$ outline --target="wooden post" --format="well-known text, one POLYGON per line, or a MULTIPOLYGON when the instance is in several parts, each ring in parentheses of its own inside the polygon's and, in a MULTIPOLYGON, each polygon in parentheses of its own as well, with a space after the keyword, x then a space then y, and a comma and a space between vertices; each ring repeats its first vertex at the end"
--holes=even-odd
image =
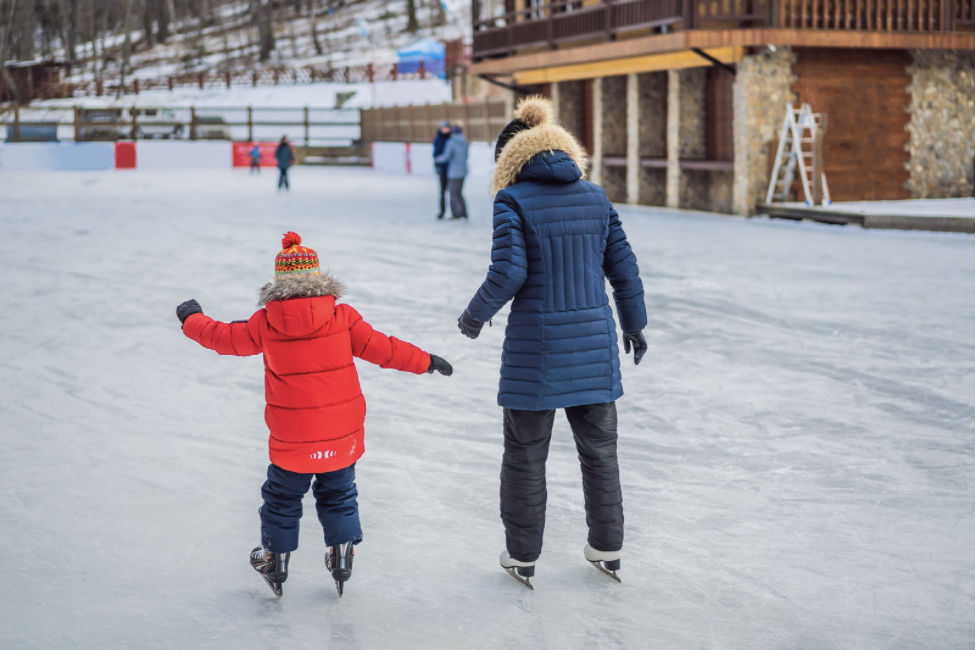
POLYGON ((226 87, 230 89, 231 83, 231 75, 230 70, 225 69, 225 75, 226 87))
POLYGON ((253 113, 252 108, 250 105, 247 109, 247 116, 248 136, 248 140, 250 143, 253 142, 253 113))
POLYGON ((204 72, 199 72, 198 75, 198 81, 199 89, 203 89, 204 87, 204 72))
POLYGON ((197 126, 196 111, 193 105, 190 110, 191 112, 190 135, 190 139, 193 141, 197 139, 197 126))
POLYGON ((304 129, 304 146, 309 147, 309 108, 304 106, 304 123, 303 121, 304 129))
POLYGON ((13 142, 20 142, 20 106, 15 104, 14 111, 14 125, 13 142))
POLYGON ((133 83, 134 94, 137 95, 139 94, 139 80, 138 78, 134 78, 133 83))
POLYGON ((173 91, 174 85, 174 81, 173 76, 168 76, 167 81, 168 87, 168 91, 173 91))
POLYGON ((252 73, 252 83, 253 87, 257 86, 258 76, 257 70, 253 70, 252 73))
POLYGON ((135 106, 130 108, 131 126, 131 138, 134 142, 137 140, 138 132, 138 125, 137 118, 138 112, 135 106))
POLYGON ((486 138, 487 142, 493 142, 491 130, 490 113, 490 105, 489 98, 485 98, 483 104, 483 113, 485 126, 485 130, 486 138))
POLYGON ((81 141, 81 137, 80 120, 81 112, 79 106, 73 106, 73 140, 77 142, 81 141))

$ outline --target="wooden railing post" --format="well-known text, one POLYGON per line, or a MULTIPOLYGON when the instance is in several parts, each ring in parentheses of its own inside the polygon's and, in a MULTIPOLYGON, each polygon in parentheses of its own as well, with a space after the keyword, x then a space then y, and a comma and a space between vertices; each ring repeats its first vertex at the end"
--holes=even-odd
POLYGON ((81 141, 81 137, 80 120, 81 112, 79 106, 73 106, 73 140, 77 142, 81 141))
POLYGON ((138 125, 137 118, 138 112, 135 106, 130 108, 131 128, 131 139, 135 142, 138 138, 138 125))
POLYGON ((14 125, 13 142, 20 142, 20 106, 15 104, 14 111, 14 125))
POLYGON ((603 0, 605 27, 605 41, 609 42, 613 40, 612 21, 612 11, 611 0, 603 0))
POLYGON ((253 111, 250 105, 247 109, 247 115, 248 137, 248 141, 253 143, 253 111))
POLYGON ((192 106, 190 109, 191 114, 190 133, 190 139, 194 142, 197 138, 197 126, 196 109, 192 106))
POLYGON ((309 145, 309 108, 304 106, 304 120, 303 124, 304 128, 304 145, 308 147, 309 145))
MULTIPOLYGON (((555 50, 553 21, 554 9, 553 5, 549 2, 546 6, 546 11, 548 12, 546 25, 547 27, 547 41, 549 50, 555 50)), ((469 136, 467 133, 467 139, 469 136)))

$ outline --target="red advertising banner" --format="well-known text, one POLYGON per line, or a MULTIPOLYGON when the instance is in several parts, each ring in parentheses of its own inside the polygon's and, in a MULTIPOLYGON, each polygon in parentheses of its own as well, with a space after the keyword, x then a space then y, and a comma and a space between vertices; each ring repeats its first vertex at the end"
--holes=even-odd
POLYGON ((260 167, 276 167, 275 152, 279 142, 234 142, 232 145, 232 159, 233 167, 250 167, 252 160, 252 151, 255 146, 259 146, 260 160, 260 167))
POLYGON ((129 141, 121 141, 114 144, 115 169, 135 169, 137 166, 136 143, 129 141))

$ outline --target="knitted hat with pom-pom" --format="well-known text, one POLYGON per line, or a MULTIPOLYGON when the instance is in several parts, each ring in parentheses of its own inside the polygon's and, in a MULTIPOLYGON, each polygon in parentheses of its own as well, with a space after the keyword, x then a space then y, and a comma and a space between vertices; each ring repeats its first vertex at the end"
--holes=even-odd
POLYGON ((312 249, 300 245, 302 240, 298 234, 293 232, 286 232, 282 240, 283 250, 276 256, 275 271, 277 277, 293 274, 306 273, 319 274, 320 270, 317 253, 312 249))

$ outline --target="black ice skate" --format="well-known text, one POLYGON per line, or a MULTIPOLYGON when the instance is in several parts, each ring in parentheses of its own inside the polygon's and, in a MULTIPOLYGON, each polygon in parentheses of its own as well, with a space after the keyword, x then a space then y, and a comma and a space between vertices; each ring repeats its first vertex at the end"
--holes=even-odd
POLYGON ((282 584, 286 581, 288 574, 289 553, 273 553, 260 546, 255 548, 251 553, 250 560, 252 567, 259 572, 277 597, 283 596, 282 584))
POLYGON ((510 575, 533 591, 534 588, 529 579, 534 576, 535 570, 535 562, 522 562, 510 557, 509 552, 505 550, 500 554, 500 564, 510 575))
POLYGON ((337 592, 339 597, 343 596, 344 583, 351 577, 354 554, 354 545, 352 541, 347 543, 334 545, 329 548, 325 556, 325 563, 327 568, 331 573, 336 583, 337 592))
POLYGON ((587 543, 584 549, 584 553, 586 558, 592 565, 603 573, 611 577, 620 583, 622 582, 616 573, 621 568, 621 562, 620 560, 621 552, 617 551, 605 552, 596 550, 587 543))

